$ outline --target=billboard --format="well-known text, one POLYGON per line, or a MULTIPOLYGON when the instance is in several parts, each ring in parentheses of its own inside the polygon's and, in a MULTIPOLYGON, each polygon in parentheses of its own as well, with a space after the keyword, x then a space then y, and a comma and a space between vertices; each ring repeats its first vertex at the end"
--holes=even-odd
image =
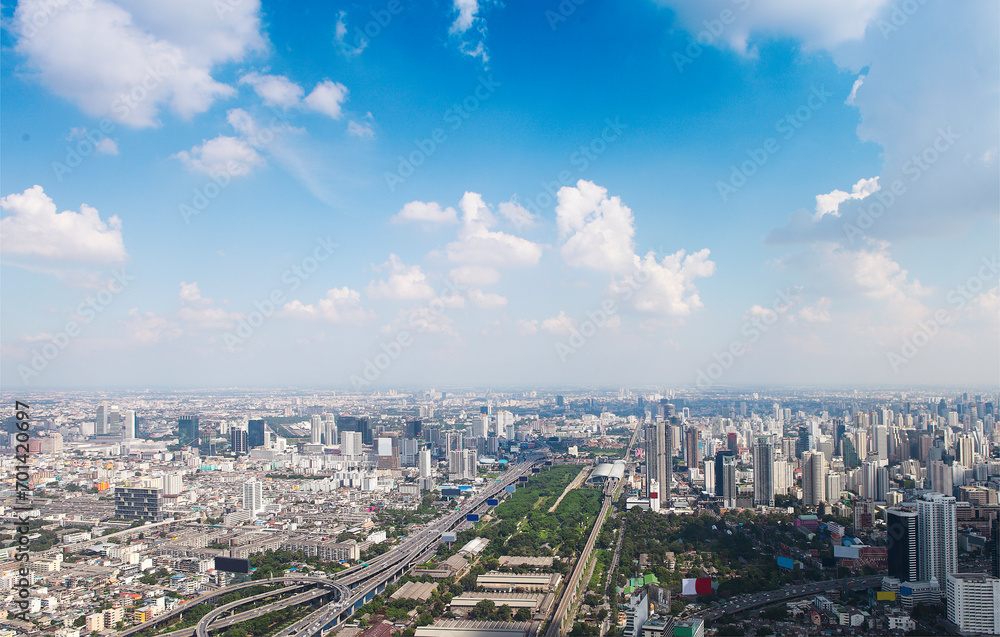
POLYGON ((552 466, 553 464, 554 463, 550 460, 548 460, 544 462, 545 467, 546 466, 552 466))
POLYGON ((528 481, 528 477, 526 476, 522 476, 518 478, 520 482, 526 482, 528 481))
POLYGON ((516 490, 516 486, 514 485, 510 485, 505 488, 506 493, 514 493, 516 490))
POLYGON ((859 548, 856 546, 834 546, 834 558, 854 559, 858 559, 859 555, 859 548))
POLYGON ((250 573, 250 563, 249 559, 245 559, 225 557, 218 556, 214 558, 214 569, 221 571, 248 574, 250 573))
POLYGON ((480 518, 479 514, 471 513, 466 515, 466 520, 470 522, 478 522, 480 518))
POLYGON ((790 570, 794 570, 794 562, 792 558, 779 556, 777 558, 777 567, 784 568, 790 570))
POLYGON ((532 468, 532 473, 540 473, 541 469, 537 467, 533 467, 535 468, 532 468))
POLYGON ((441 537, 442 541, 449 542, 455 542, 457 538, 456 533, 452 532, 444 532, 441 537))
POLYGON ((441 490, 442 496, 447 497, 459 497, 461 494, 461 490, 457 488, 442 488, 441 490))
POLYGON ((490 498, 486 500, 486 504, 489 506, 498 506, 500 500, 492 498, 490 498))
POLYGON ((711 578, 686 578, 682 580, 682 595, 689 595, 710 594, 713 592, 712 587, 712 582, 711 578))
POLYGON ((896 601, 896 593, 893 591, 877 591, 876 594, 876 599, 879 601, 896 601))

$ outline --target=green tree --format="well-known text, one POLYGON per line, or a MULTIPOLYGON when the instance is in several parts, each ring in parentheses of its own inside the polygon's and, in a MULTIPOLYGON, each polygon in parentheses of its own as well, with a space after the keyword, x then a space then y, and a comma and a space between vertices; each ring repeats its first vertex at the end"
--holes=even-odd
POLYGON ((492 600, 484 599, 476 604, 473 609, 471 615, 473 619, 482 620, 490 619, 496 611, 496 605, 492 600))

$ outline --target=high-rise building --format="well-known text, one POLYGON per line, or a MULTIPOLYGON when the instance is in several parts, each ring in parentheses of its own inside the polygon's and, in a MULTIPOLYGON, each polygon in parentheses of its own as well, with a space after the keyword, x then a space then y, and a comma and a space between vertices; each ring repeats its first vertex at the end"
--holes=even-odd
POLYGON ((648 494, 650 485, 655 479, 660 485, 658 495, 661 508, 669 507, 669 494, 672 476, 668 474, 665 423, 660 420, 645 426, 646 445, 645 452, 647 487, 648 494))
POLYGON ((918 515, 918 539, 920 580, 928 580, 932 577, 936 577, 939 583, 946 581, 947 575, 958 571, 957 552, 957 505, 954 497, 931 492, 917 501, 918 515))
POLYGON ((737 459, 734 455, 723 456, 722 475, 722 486, 723 508, 736 508, 738 495, 738 487, 736 470, 737 466, 737 459))
POLYGON ((432 468, 431 461, 431 450, 426 448, 425 448, 420 450, 418 454, 419 460, 418 462, 419 466, 419 477, 423 478, 427 478, 431 477, 432 468))
POLYGON ((338 421, 338 430, 341 434, 346 431, 355 431, 362 434, 362 443, 365 445, 373 445, 373 434, 368 417, 345 416, 341 415, 338 421))
POLYGON ((898 578, 902 582, 914 582, 919 580, 918 547, 918 514, 914 505, 909 506, 893 507, 886 510, 887 520, 887 555, 888 575, 898 578))
POLYGON ((476 476, 478 460, 476 450, 472 449, 448 451, 449 469, 449 473, 454 479, 463 480, 474 480, 476 476))
POLYGON ((265 421, 262 419, 250 419, 248 425, 248 447, 252 448, 265 446, 265 421))
POLYGON ((689 426, 685 432, 685 460, 689 469, 698 469, 700 457, 699 448, 699 432, 695 427, 689 426))
POLYGON ((134 440, 136 437, 136 425, 135 421, 136 419, 134 410, 126 410, 122 432, 123 438, 125 440, 134 440))
POLYGON ((992 573, 995 578, 1000 578, 1000 519, 993 519, 992 536, 993 541, 992 544, 992 573))
POLYGON ((118 405, 112 405, 108 411, 108 420, 105 432, 105 434, 109 435, 122 437, 122 432, 121 411, 118 405))
POLYGON ((961 634, 975 634, 1000 635, 1000 579, 979 573, 956 573, 947 575, 945 591, 947 597, 948 619, 957 626, 961 634))
POLYGON ((315 445, 322 444, 322 440, 324 429, 323 422, 321 416, 317 414, 318 415, 312 415, 310 421, 310 443, 315 445))
POLYGON ((952 466, 941 460, 930 460, 929 467, 930 487, 932 491, 946 495, 952 495, 954 490, 954 475, 952 466))
POLYGON ((706 494, 715 495, 716 490, 715 485, 715 461, 707 459, 703 462, 704 468, 704 491, 706 494))
POLYGON ((178 434, 179 444, 183 446, 196 445, 199 443, 199 418, 189 416, 178 419, 178 434))
POLYGON ((108 432, 108 408, 107 403, 102 403, 98 406, 94 424, 94 431, 95 435, 106 435, 108 432))
POLYGON ((774 447, 772 439, 767 436, 760 436, 754 440, 753 455, 754 495, 754 505, 774 506, 775 485, 774 474, 774 447))
POLYGON ((324 418, 323 444, 330 446, 336 445, 338 441, 336 422, 334 414, 326 414, 324 418))
POLYGON ((135 487, 115 487, 115 517, 127 520, 144 520, 150 522, 161 522, 163 518, 163 491, 159 488, 135 487))
POLYGON ((231 450, 238 455, 243 455, 247 454, 249 450, 248 441, 248 432, 245 426, 233 426, 230 431, 230 440, 231 450))
POLYGON ((825 477, 827 472, 824 453, 816 451, 805 451, 802 456, 803 505, 811 507, 815 507, 825 500, 825 477))
POLYGON ((735 454, 731 451, 726 449, 717 451, 714 463, 714 467, 715 477, 714 482, 715 490, 714 492, 716 496, 723 496, 724 474, 724 459, 727 457, 731 457, 735 454))
POLYGON ((955 445, 955 454, 956 462, 967 468, 971 468, 975 465, 974 450, 974 441, 973 436, 966 434, 958 435, 955 445))
POLYGON ((264 509, 262 485, 256 478, 252 478, 243 483, 243 510, 249 511, 254 516, 264 509))
POLYGON ((355 431, 346 431, 342 430, 340 433, 341 447, 341 455, 353 458, 361 455, 362 451, 362 433, 355 431))
POLYGON ((881 462, 873 456, 864 462, 861 469, 862 473, 862 496, 878 502, 885 502, 889 488, 889 482, 888 467, 884 466, 881 462))
POLYGON ((421 436, 423 428, 422 420, 418 419, 413 420, 406 421, 405 432, 405 437, 412 439, 419 439, 421 436))

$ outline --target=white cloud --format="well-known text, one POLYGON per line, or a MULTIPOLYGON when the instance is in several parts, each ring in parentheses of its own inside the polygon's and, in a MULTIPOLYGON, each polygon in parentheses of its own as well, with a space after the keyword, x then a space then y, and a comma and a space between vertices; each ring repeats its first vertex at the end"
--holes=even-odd
POLYGON ((828 323, 832 321, 830 310, 831 304, 831 300, 826 297, 822 297, 813 305, 804 307, 799 311, 798 316, 807 322, 812 323, 828 323))
POLYGON ((14 11, 13 29, 17 35, 15 50, 23 56, 34 77, 54 93, 73 102, 87 114, 95 117, 106 116, 132 127, 158 126, 160 109, 164 106, 185 119, 207 110, 216 99, 232 96, 235 90, 210 76, 216 64, 240 60, 250 51, 264 49, 265 42, 260 32, 260 3, 256 0, 225 4, 226 11, 220 15, 215 4, 196 0, 178 0, 167 5, 133 0, 53 3, 48 0, 21 0, 14 11), (45 22, 36 26, 34 17, 43 14, 45 22))
POLYGON ((516 200, 510 200, 512 201, 500 203, 497 208, 499 213, 516 227, 517 229, 538 225, 538 217, 519 204, 516 200))
POLYGON ((304 304, 298 300, 294 300, 288 303, 283 307, 281 315, 290 318, 315 319, 331 322, 361 322, 374 318, 374 313, 364 310, 361 304, 360 293, 345 286, 341 288, 333 288, 327 291, 326 295, 315 304, 304 304))
POLYGON ((466 192, 459 204, 462 214, 462 226, 458 233, 458 240, 449 244, 446 249, 448 258, 454 262, 499 267, 509 267, 528 266, 537 264, 541 257, 541 246, 528 240, 503 232, 490 230, 496 223, 496 219, 478 193, 466 192))
POLYGON ((203 297, 196 281, 189 283, 182 281, 180 285, 179 298, 182 304, 176 316, 189 327, 200 330, 222 330, 234 327, 243 315, 237 312, 231 312, 217 305, 212 298, 203 297))
MULTIPOLYGON (((94 145, 94 152, 99 155, 118 155, 119 152, 116 141, 103 135, 104 134, 98 133, 99 137, 94 144, 93 137, 89 138, 94 145)), ((87 138, 88 130, 86 127, 73 127, 66 139, 69 141, 79 141, 87 138)))
POLYGON ((525 336, 537 334, 539 321, 535 319, 518 319, 517 324, 517 331, 519 335, 525 336))
POLYGON ((493 293, 485 293, 479 289, 473 288, 468 291, 468 298, 473 306, 480 309, 497 309, 507 306, 508 299, 501 295, 493 293))
POLYGON ((542 321, 540 326, 542 330, 549 332, 555 335, 572 335, 578 331, 574 320, 566 315, 564 311, 560 311, 557 316, 546 319, 542 321))
POLYGON ((715 265, 709 258, 708 248, 688 255, 683 249, 658 261, 652 251, 641 257, 635 253, 633 213, 618 197, 608 198, 606 189, 588 181, 580 180, 576 187, 562 187, 557 194, 557 225, 562 243, 560 253, 566 263, 574 268, 586 268, 623 277, 621 281, 611 281, 611 293, 627 295, 636 309, 645 312, 682 317, 704 306, 693 280, 714 275, 715 265))
POLYGON ((839 208, 841 203, 850 200, 862 200, 880 189, 877 176, 870 179, 860 179, 853 187, 851 193, 838 190, 816 196, 815 219, 819 220, 825 215, 840 216, 839 208))
POLYGON ((406 266, 397 255, 391 254, 388 262, 384 263, 382 267, 390 269, 390 276, 386 279, 370 282, 366 289, 367 297, 374 299, 407 300, 429 299, 435 296, 434 290, 428 283, 419 265, 406 266))
POLYGON ((484 43, 486 32, 485 20, 479 15, 482 8, 478 0, 453 0, 453 11, 457 14, 448 31, 451 35, 460 39, 460 50, 466 55, 479 58, 485 63, 490 59, 484 43))
POLYGON ((112 139, 105 137, 98 142, 95 147, 97 154, 115 155, 119 154, 117 143, 112 139))
POLYGON ((451 207, 443 208, 436 202, 411 201, 405 204, 398 214, 391 219, 395 223, 417 222, 430 223, 456 223, 458 219, 456 210, 451 207))
POLYGON ((866 74, 860 74, 856 79, 852 87, 851 91, 849 95, 845 100, 845 104, 850 105, 854 105, 857 94, 858 91, 863 84, 866 74))
POLYGON ((181 335, 182 330, 179 324, 153 312, 140 312, 136 307, 129 311, 128 317, 125 321, 126 331, 131 339, 140 343, 147 344, 155 343, 161 340, 171 340, 181 335))
POLYGON ((366 49, 369 42, 367 38, 362 35, 359 29, 356 29, 356 34, 353 43, 348 42, 347 38, 348 34, 348 29, 346 21, 346 12, 340 11, 338 15, 338 19, 335 28, 335 38, 342 51, 349 55, 353 56, 358 55, 366 49))
POLYGON ((453 8, 458 14, 450 28, 450 32, 460 34, 465 32, 472 27, 474 21, 479 10, 479 5, 478 0, 454 0, 453 8))
POLYGON ((0 243, 3 253, 10 255, 28 255, 45 259, 95 263, 120 263, 128 258, 123 242, 121 220, 115 215, 110 216, 106 222, 101 220, 99 213, 96 209, 86 204, 81 204, 80 212, 66 211, 58 212, 53 200, 45 194, 41 186, 36 185, 19 194, 12 194, 0 199, 0 208, 9 215, 0 220, 0 243))
POLYGON ((343 84, 325 80, 316 85, 312 92, 304 100, 305 106, 311 110, 324 114, 334 119, 342 118, 341 105, 347 99, 348 89, 343 84))
POLYGON ((468 265, 453 269, 449 272, 449 276, 456 285, 468 287, 471 286, 479 287, 494 284, 500 280, 500 274, 496 269, 484 266, 468 265))
POLYGON ((224 135, 220 135, 213 139, 206 141, 201 145, 192 147, 190 151, 181 151, 171 156, 181 161, 189 169, 210 175, 227 174, 231 176, 243 176, 249 174, 256 167, 264 164, 264 159, 248 142, 240 138, 224 135))
POLYGON ((304 90, 297 84, 291 81, 287 77, 280 75, 265 75, 255 72, 251 72, 241 77, 238 83, 250 85, 258 96, 262 99, 265 105, 273 107, 290 108, 298 105, 304 94, 304 90))
POLYGON ((187 283, 182 281, 180 285, 181 290, 179 296, 182 301, 190 303, 195 303, 202 300, 202 297, 197 282, 187 283))
POLYGON ((723 5, 701 0, 655 0, 660 4, 676 10, 678 20, 689 32, 693 38, 704 31, 710 43, 718 40, 742 54, 748 53, 748 40, 756 34, 774 37, 791 37, 801 40, 807 49, 829 48, 845 42, 862 39, 867 28, 891 0, 812 0, 805 2, 798 0, 741 0, 723 5), (735 17, 731 24, 723 24, 720 19, 722 9, 728 9, 735 17), (722 34, 713 34, 706 25, 717 23, 722 27, 722 34))
POLYGON ((369 139, 374 138, 375 133, 373 125, 371 121, 371 113, 368 113, 366 121, 359 122, 354 120, 349 120, 347 128, 347 134, 364 139, 369 139))

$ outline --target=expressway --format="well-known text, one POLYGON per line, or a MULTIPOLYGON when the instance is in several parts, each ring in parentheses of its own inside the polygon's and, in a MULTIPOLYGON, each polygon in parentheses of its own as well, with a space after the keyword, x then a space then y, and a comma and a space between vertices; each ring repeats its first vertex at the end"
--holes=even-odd
POLYGON ((883 575, 829 580, 786 587, 780 590, 757 593, 749 597, 734 598, 721 605, 692 614, 696 617, 701 617, 707 620, 715 620, 725 615, 738 613, 758 607, 770 605, 827 591, 839 590, 845 587, 854 590, 880 586, 883 575))
MULTIPOLYGON (((443 533, 453 529, 463 523, 467 514, 479 512, 485 508, 487 499, 498 497, 509 486, 530 473, 532 468, 545 458, 545 454, 534 454, 529 460, 508 470, 502 481, 492 483, 469 504, 438 519, 411 534, 396 548, 371 560, 365 565, 355 566, 338 573, 335 580, 322 580, 328 585, 337 586, 339 594, 335 600, 278 633, 276 637, 312 637, 350 617, 350 615, 389 583, 404 575, 412 566, 427 560, 436 553, 437 545, 443 533)), ((239 605, 234 602, 211 612, 203 617, 194 631, 197 637, 208 637, 209 625, 220 616, 239 605)), ((213 592, 215 596, 235 589, 229 587, 213 592)), ((297 581, 311 578, 291 578, 297 581)), ((266 609, 256 609, 262 613, 266 609)))

